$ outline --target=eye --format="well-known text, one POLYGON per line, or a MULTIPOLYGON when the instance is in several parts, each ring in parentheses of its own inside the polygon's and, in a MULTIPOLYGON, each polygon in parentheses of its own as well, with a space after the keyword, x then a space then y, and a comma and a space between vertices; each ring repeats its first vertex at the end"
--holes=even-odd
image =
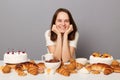
POLYGON ((62 22, 62 20, 60 19, 58 19, 57 22, 62 22))
POLYGON ((71 22, 67 19, 67 20, 64 21, 67 23, 71 22))

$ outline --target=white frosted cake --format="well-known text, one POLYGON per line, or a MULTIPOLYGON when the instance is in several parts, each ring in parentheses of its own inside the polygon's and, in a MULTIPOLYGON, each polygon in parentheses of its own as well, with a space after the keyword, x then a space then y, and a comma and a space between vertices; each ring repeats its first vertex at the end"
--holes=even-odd
POLYGON ((90 64, 98 63, 102 63, 110 65, 112 63, 113 59, 113 58, 110 54, 106 53, 102 54, 102 55, 99 53, 94 53, 90 56, 89 60, 90 59, 89 63, 90 61, 90 64))
POLYGON ((4 55, 4 63, 13 64, 22 63, 23 62, 27 62, 28 60, 27 54, 28 53, 19 51, 15 52, 13 51, 11 52, 6 52, 4 55))

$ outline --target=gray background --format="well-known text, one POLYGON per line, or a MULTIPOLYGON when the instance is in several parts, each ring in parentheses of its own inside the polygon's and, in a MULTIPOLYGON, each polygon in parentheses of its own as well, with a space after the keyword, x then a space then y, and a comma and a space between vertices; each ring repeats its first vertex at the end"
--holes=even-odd
POLYGON ((45 39, 44 34, 46 30, 50 28, 50 25, 52 17, 56 9, 60 8, 60 7, 69 9, 71 12, 76 23, 77 24, 80 36, 79 38, 78 47, 76 53, 77 57, 86 57, 88 58, 92 52, 97 51, 102 52, 100 53, 107 52, 111 54, 112 54, 114 58, 118 59, 119 58, 120 60, 120 35, 119 37, 120 31, 120 0, 0 0, 0 57, 1 61, 3 59, 3 55, 8 49, 13 50, 11 49, 20 50, 26 50, 30 59, 41 59, 41 55, 47 53, 47 49, 45 45, 45 39))

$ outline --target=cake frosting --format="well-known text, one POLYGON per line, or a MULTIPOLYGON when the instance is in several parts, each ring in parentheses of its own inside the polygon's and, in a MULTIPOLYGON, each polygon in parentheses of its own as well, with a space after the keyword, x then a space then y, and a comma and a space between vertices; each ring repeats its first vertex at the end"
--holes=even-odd
POLYGON ((92 54, 89 59, 90 61, 89 60, 90 64, 98 63, 102 63, 110 65, 112 63, 113 59, 112 55, 111 57, 104 58, 102 57, 94 57, 92 54))
POLYGON ((17 52, 12 51, 10 52, 6 52, 4 55, 4 63, 14 64, 18 63, 27 62, 28 61, 28 57, 26 52, 17 51, 17 52))

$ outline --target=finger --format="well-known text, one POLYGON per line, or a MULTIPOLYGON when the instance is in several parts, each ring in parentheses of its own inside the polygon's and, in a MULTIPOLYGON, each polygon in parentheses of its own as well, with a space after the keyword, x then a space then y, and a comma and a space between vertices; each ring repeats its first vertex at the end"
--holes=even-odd
POLYGON ((70 28, 73 28, 73 25, 71 23, 70 28))

